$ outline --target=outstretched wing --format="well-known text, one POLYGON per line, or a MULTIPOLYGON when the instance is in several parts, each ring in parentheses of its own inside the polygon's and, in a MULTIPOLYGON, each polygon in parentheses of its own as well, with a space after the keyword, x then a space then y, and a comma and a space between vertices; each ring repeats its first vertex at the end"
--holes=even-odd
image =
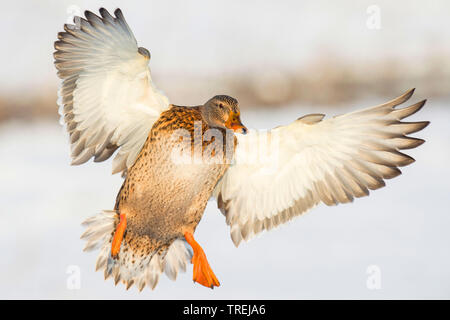
POLYGON ((236 246, 240 243, 242 239, 246 240, 265 229, 270 229, 299 215, 321 202, 329 205, 350 202, 356 197, 368 196, 369 190, 374 190, 384 186, 384 179, 391 179, 402 172, 397 168, 412 163, 414 159, 398 150, 414 148, 422 144, 424 140, 405 136, 423 129, 430 122, 403 122, 399 121, 418 111, 424 105, 425 100, 400 110, 394 107, 408 100, 414 91, 410 90, 398 98, 381 105, 324 120, 324 115, 309 115, 301 118, 289 125, 272 129, 267 135, 255 132, 245 136, 239 136, 235 157, 235 164, 231 166, 219 182, 214 191, 219 207, 226 216, 226 221, 231 227, 231 237, 236 246), (259 150, 258 158, 249 157, 250 149, 256 146, 259 150), (268 149, 269 161, 262 161, 262 147, 268 149))
POLYGON ((102 8, 100 17, 89 11, 85 11, 86 18, 74 17, 74 25, 64 25, 65 32, 60 32, 54 46, 56 50, 54 57, 58 75, 62 80, 58 102, 60 109, 61 119, 70 135, 72 164, 81 164, 93 157, 96 162, 107 160, 119 147, 121 147, 113 161, 113 173, 120 172, 130 167, 134 162, 143 145, 152 126, 162 111, 168 108, 168 99, 154 88, 148 66, 150 55, 146 48, 138 47, 132 32, 126 22, 120 9, 116 9, 114 18, 107 10, 102 8))

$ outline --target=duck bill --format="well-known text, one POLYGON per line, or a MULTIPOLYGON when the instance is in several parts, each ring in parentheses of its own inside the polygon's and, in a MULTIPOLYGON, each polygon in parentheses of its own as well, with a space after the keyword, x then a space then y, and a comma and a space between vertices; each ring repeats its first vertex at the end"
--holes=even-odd
POLYGON ((248 130, 242 123, 240 119, 240 115, 238 114, 232 113, 229 118, 225 125, 228 129, 230 129, 237 133, 245 134, 249 131, 248 130))

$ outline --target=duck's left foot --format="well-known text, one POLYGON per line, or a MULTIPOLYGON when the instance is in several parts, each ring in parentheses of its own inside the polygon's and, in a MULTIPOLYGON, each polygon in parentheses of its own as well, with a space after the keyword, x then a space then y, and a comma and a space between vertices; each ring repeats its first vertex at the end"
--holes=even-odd
POLYGON ((192 233, 186 232, 184 236, 186 240, 191 246, 194 252, 194 254, 191 262, 194 264, 193 273, 193 281, 198 283, 204 286, 212 289, 216 286, 221 286, 217 278, 211 268, 208 262, 205 254, 203 250, 199 244, 194 240, 192 233))
POLYGON ((112 241, 111 248, 111 256, 112 258, 116 258, 120 250, 121 245, 123 237, 126 227, 127 223, 126 219, 125 214, 120 214, 120 220, 116 228, 116 230, 112 241))

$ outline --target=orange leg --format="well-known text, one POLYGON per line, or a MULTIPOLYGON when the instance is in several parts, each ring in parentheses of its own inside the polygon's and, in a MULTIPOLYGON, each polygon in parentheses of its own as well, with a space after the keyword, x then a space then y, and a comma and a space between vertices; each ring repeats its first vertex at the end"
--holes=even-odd
POLYGON ((195 241, 192 233, 186 232, 185 231, 184 236, 186 240, 191 246, 194 252, 194 254, 191 262, 194 264, 193 271, 193 281, 198 283, 204 286, 209 287, 212 289, 216 286, 221 286, 217 278, 213 272, 208 262, 205 254, 203 250, 199 244, 195 241))
POLYGON ((126 227, 127 223, 126 219, 125 214, 120 214, 120 219, 119 223, 116 228, 111 247, 111 257, 116 258, 120 250, 120 248, 123 237, 126 227))

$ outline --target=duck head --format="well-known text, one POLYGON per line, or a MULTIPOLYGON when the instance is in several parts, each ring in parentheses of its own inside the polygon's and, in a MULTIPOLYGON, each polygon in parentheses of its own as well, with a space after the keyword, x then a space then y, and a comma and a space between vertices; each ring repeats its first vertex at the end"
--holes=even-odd
POLYGON ((237 100, 229 96, 225 95, 217 95, 212 98, 205 103, 200 109, 204 118, 207 122, 210 127, 216 127, 233 130, 235 132, 243 134, 246 134, 248 130, 242 123, 240 119, 240 112, 239 105, 237 100))

